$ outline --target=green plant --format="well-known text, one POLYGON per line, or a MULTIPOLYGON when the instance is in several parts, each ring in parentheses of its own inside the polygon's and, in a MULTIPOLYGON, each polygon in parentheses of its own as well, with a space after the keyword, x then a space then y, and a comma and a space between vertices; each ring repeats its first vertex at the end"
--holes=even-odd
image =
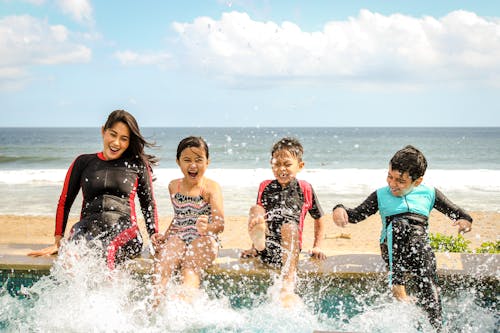
POLYGON ((476 250, 476 253, 482 253, 499 254, 500 252, 500 241, 492 242, 494 241, 490 242, 485 242, 480 245, 476 250))
POLYGON ((472 251, 468 248, 470 241, 465 239, 462 235, 455 236, 448 236, 438 233, 434 234, 430 234, 430 244, 432 248, 436 251, 441 252, 454 252, 467 253, 472 251))

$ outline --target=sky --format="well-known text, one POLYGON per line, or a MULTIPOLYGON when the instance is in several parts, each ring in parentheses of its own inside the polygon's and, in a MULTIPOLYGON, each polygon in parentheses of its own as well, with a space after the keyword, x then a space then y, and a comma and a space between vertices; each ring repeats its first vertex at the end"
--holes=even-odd
POLYGON ((491 0, 421 0, 417 1, 301 0, 201 0, 197 1, 131 0, 0 0, 0 127, 85 127, 102 126, 108 114, 115 109, 125 109, 136 117, 141 127, 232 127, 323 126, 340 127, 391 126, 500 126, 500 2, 491 0))

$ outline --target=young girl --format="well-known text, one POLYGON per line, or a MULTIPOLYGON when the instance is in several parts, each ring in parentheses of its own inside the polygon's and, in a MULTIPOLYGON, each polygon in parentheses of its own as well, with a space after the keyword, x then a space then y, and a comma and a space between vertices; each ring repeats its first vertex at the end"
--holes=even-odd
POLYGON ((174 218, 163 236, 159 234, 152 238, 156 251, 154 268, 155 272, 154 277, 156 304, 161 303, 161 297, 166 294, 166 287, 173 274, 179 269, 181 275, 183 288, 181 297, 189 301, 200 286, 202 273, 211 265, 217 256, 219 244, 217 235, 224 230, 224 221, 223 202, 221 189, 218 183, 205 177, 204 174, 209 164, 209 150, 205 141, 200 137, 189 136, 180 142, 177 149, 176 161, 184 176, 183 178, 172 180, 169 185, 169 191, 174 211, 174 218))

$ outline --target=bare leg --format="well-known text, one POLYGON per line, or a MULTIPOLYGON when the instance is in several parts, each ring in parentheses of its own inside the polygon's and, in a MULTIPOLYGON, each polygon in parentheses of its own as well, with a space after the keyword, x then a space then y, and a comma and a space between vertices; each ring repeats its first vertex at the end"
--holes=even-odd
POLYGON ((265 250, 265 238, 266 232, 265 213, 266 213, 264 208, 258 205, 254 205, 256 206, 252 206, 249 213, 248 226, 249 235, 253 243, 253 246, 259 251, 265 250))
POLYGON ((187 301, 191 301, 200 288, 201 282, 201 275, 206 269, 212 265, 217 256, 218 250, 218 244, 212 237, 206 236, 202 236, 191 243, 188 247, 182 266, 183 285, 184 299, 187 301))
POLYGON ((411 301, 411 298, 407 295, 405 286, 403 285, 393 285, 392 287, 392 291, 393 295, 398 301, 409 302, 411 301))
POLYGON ((283 283, 280 295, 281 303, 286 307, 290 307, 300 303, 300 297, 295 292, 295 281, 298 263, 300 248, 299 250, 298 227, 295 223, 288 223, 283 225, 281 229, 282 243, 282 275, 283 283))
POLYGON ((154 273, 153 277, 154 287, 154 294, 155 298, 154 302, 154 306, 158 306, 162 297, 166 295, 166 287, 176 269, 179 265, 186 252, 186 243, 177 237, 171 237, 160 250, 155 254, 154 265, 154 273))
POLYGON ((416 301, 415 297, 407 294, 405 285, 393 285, 392 290, 393 295, 398 301, 410 303, 415 303, 416 301))

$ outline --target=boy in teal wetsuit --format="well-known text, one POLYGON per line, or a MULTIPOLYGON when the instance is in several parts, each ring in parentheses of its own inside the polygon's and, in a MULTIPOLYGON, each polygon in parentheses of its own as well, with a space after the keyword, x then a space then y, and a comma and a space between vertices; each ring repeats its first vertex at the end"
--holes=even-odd
POLYGON ((458 225, 458 232, 463 233, 471 231, 472 217, 448 199, 438 190, 422 183, 427 164, 425 157, 419 150, 412 146, 407 146, 395 153, 390 162, 387 179, 388 186, 379 189, 374 192, 359 206, 353 209, 346 208, 340 204, 333 208, 333 220, 336 225, 343 227, 348 223, 358 223, 379 210, 382 220, 382 229, 380 241, 381 252, 389 270, 389 284, 396 299, 405 301, 409 299, 406 293, 404 274, 409 272, 417 282, 415 284, 418 290, 418 302, 428 314, 431 324, 440 331, 442 323, 442 311, 437 280, 435 255, 430 245, 428 234, 428 218, 431 210, 435 208, 454 221, 454 225, 458 225))

